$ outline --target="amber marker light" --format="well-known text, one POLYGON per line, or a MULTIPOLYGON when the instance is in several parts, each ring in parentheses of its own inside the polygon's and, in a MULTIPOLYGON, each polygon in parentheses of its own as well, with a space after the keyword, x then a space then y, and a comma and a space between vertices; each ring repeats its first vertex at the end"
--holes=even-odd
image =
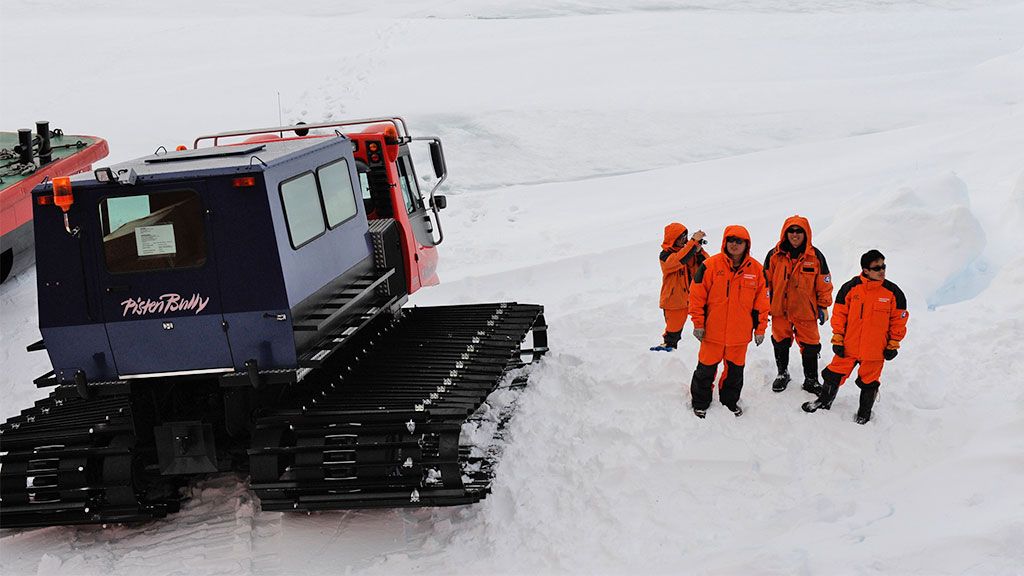
POLYGON ((64 226, 69 235, 77 236, 79 232, 79 227, 72 228, 70 224, 68 211, 74 202, 71 183, 69 177, 56 177, 52 179, 53 195, 53 203, 62 209, 63 214, 64 226))
POLYGON ((56 177, 52 179, 53 193, 53 203, 59 207, 66 213, 72 205, 74 201, 70 179, 69 177, 56 177))
POLYGON ((188 147, 184 145, 179 145, 174 149, 177 151, 184 151, 188 150, 188 147))

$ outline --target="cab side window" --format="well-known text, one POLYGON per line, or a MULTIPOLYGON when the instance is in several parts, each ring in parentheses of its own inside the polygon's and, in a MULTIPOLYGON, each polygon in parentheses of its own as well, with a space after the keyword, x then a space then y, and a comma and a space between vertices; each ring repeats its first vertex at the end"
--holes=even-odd
POLYGON ((407 212, 411 213, 415 211, 419 208, 423 208, 423 202, 415 180, 415 176, 407 157, 398 157, 397 167, 398 165, 399 179, 407 212))
POLYGON ((280 186, 280 192, 289 234, 293 248, 299 248, 324 232, 326 228, 324 214, 316 179, 312 172, 307 172, 284 182, 280 186))
POLYGON ((342 159, 318 168, 317 173, 326 214, 328 226, 333 228, 357 214, 355 194, 350 176, 348 161, 342 159))
POLYGON ((362 197, 364 201, 369 200, 372 198, 368 172, 359 172, 358 176, 359 178, 360 187, 362 192, 362 197))

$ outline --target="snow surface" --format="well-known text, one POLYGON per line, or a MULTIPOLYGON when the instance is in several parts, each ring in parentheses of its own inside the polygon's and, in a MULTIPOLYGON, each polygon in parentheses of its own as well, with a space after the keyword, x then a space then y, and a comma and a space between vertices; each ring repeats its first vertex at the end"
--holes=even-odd
MULTIPOLYGON (((108 138, 113 163, 221 130, 272 125, 286 122, 401 114, 416 133, 443 137, 450 169, 440 285, 417 293, 414 304, 512 300, 545 304, 553 352, 533 370, 532 385, 522 396, 492 495, 476 507, 323 513, 310 516, 260 512, 239 477, 223 476, 196 483, 181 513, 147 525, 6 531, 0 534, 0 572, 7 574, 295 574, 384 573, 1024 574, 1024 64, 1024 4, 1018 1, 484 0, 358 2, 183 1, 168 3, 5 0, 0 9, 0 52, 9 74, 0 91, 0 125, 14 129, 44 118, 70 133, 91 133, 108 138), (806 415, 798 405, 810 397, 795 387, 779 395, 769 391, 775 365, 769 345, 749 350, 741 420, 715 404, 704 421, 689 414, 687 389, 698 344, 688 337, 674 354, 647 352, 661 334, 656 257, 664 224, 674 220, 707 231, 716 250, 724 225, 747 225, 759 257, 776 242, 783 219, 795 212, 809 218, 838 284, 857 273, 859 254, 871 247, 886 253, 890 276, 908 295, 912 321, 899 358, 886 366, 874 420, 855 425, 856 389, 844 386, 831 412, 806 415)), ((41 396, 30 380, 49 369, 45 355, 23 351, 36 338, 34 269, 0 286, 1 415, 12 415, 41 396)))

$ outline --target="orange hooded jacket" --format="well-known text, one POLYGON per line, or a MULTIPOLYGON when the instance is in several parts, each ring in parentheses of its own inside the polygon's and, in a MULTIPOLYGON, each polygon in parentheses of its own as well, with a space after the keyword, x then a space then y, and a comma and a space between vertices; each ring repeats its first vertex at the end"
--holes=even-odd
POLYGON ((749 344, 752 332, 763 336, 766 330, 769 308, 769 303, 762 265, 750 256, 750 235, 743 226, 732 225, 725 228, 721 252, 709 258, 698 268, 690 288, 689 311, 694 327, 705 329, 704 342, 734 346, 749 344), (726 237, 740 237, 747 241, 746 251, 740 265, 735 269, 726 251, 726 237))
POLYGON ((770 312, 773 318, 787 318, 793 321, 813 321, 818 318, 818 308, 828 308, 832 303, 832 295, 833 287, 830 274, 824 255, 812 245, 812 233, 807 218, 795 215, 786 219, 780 234, 780 240, 774 248, 769 251, 764 261, 764 267, 771 304, 770 312), (805 232, 805 242, 794 259, 787 239, 786 230, 793 225, 801 227, 805 232))
POLYGON ((687 231, 686 227, 679 223, 671 223, 665 227, 664 241, 661 246, 660 261, 663 278, 659 304, 660 308, 668 310, 686 310, 688 306, 689 286, 694 273, 698 267, 710 255, 702 249, 698 243, 691 239, 680 249, 674 246, 676 240, 687 231))
POLYGON ((874 281, 861 274, 844 284, 838 291, 831 321, 833 332, 832 344, 844 346, 844 357, 870 361, 884 359, 883 350, 888 349, 899 349, 900 341, 905 337, 908 318, 906 297, 897 285, 887 280, 874 281))

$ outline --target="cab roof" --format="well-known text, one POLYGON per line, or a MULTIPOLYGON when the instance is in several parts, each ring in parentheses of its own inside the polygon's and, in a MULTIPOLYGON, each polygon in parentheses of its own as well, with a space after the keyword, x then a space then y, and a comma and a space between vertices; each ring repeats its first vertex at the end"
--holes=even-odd
MULTIPOLYGON (((133 183, 152 182, 163 180, 245 173, 262 172, 300 157, 336 145, 341 141, 350 142, 343 134, 334 136, 276 140, 254 143, 246 143, 159 153, 112 165, 109 169, 122 180, 130 176, 133 183)), ((92 172, 72 178, 74 180, 94 180, 92 172)))

